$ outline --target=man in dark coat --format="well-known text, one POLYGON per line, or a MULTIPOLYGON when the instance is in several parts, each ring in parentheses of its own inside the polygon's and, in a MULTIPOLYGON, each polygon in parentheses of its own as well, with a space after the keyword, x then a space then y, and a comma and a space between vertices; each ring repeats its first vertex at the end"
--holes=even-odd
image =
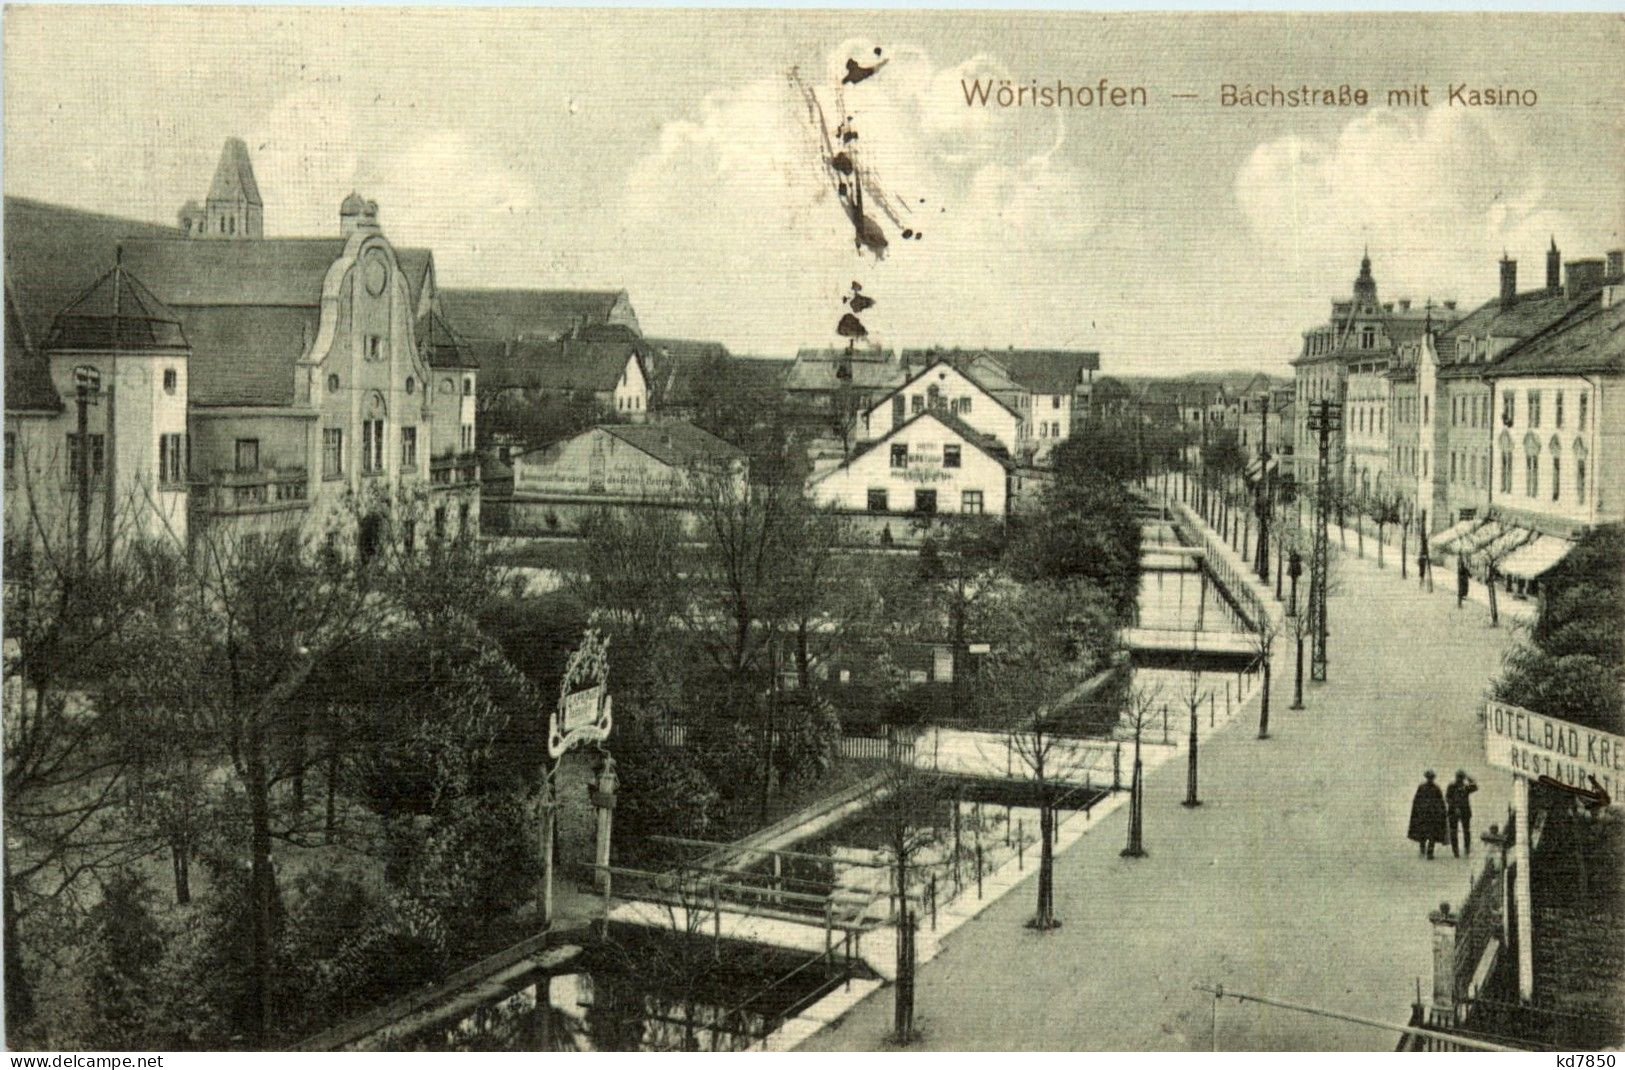
POLYGON ((1466 560, 1464 555, 1458 557, 1457 582, 1457 609, 1461 608, 1469 591, 1470 574, 1466 560))
POLYGON ((1470 795, 1478 789, 1477 783, 1462 770, 1458 770, 1455 779, 1447 788, 1445 792, 1450 841, 1454 856, 1459 857, 1464 853, 1469 856, 1471 852, 1471 839, 1470 826, 1471 812, 1470 795), (1461 849, 1458 850, 1457 830, 1459 825, 1461 832, 1461 849))
POLYGON ((1448 838, 1446 805, 1443 795, 1436 783, 1434 770, 1426 770, 1424 782, 1416 790, 1410 817, 1408 837, 1419 843, 1419 854, 1429 859, 1433 859, 1434 845, 1443 842, 1448 838))

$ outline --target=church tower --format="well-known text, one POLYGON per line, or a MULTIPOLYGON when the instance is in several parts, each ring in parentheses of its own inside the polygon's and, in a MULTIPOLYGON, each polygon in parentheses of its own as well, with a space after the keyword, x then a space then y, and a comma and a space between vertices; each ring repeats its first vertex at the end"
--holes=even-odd
POLYGON ((1368 249, 1363 256, 1359 275, 1354 284, 1354 300, 1356 313, 1376 311, 1377 303, 1377 291, 1375 281, 1372 272, 1368 249))
POLYGON ((222 240, 263 238, 263 206, 246 144, 239 138, 229 138, 225 142, 213 180, 203 205, 199 207, 196 201, 188 201, 179 214, 179 225, 187 237, 222 240))

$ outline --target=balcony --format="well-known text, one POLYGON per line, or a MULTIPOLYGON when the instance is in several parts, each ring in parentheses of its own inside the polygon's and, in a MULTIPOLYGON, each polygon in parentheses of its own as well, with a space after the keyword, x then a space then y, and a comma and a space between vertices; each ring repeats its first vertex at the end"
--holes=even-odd
POLYGON ((272 512, 309 507, 309 478, 305 468, 216 473, 211 481, 195 482, 192 486, 192 509, 221 515, 272 512))
POLYGON ((438 487, 470 486, 479 483, 479 466, 477 453, 448 454, 431 459, 430 466, 431 486, 438 487))

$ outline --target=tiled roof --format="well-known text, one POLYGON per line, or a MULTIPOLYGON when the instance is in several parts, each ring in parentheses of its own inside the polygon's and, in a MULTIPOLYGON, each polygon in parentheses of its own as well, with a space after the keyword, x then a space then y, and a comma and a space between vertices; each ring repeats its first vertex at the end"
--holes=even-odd
POLYGON ((886 363, 894 363, 898 355, 891 349, 855 347, 850 352, 844 347, 804 347, 799 349, 794 359, 798 361, 811 361, 838 362, 850 358, 853 362, 886 363))
POLYGON ((719 342, 665 338, 647 338, 646 369, 650 379, 651 406, 660 406, 686 403, 691 399, 693 377, 697 369, 715 366, 716 362, 728 359, 728 350, 719 342))
MULTIPOLYGON (((286 404, 292 401, 293 368, 315 335, 323 284, 329 269, 346 247, 342 238, 217 241, 185 239, 174 229, 9 196, 5 201, 6 270, 8 287, 27 335, 41 345, 49 335, 57 315, 85 293, 120 255, 124 271, 151 291, 149 296, 177 320, 194 351, 188 376, 190 400, 200 404, 286 404)), ((432 272, 432 255, 427 249, 395 249, 415 309, 432 272)), ((39 394, 23 384, 32 373, 12 373, 14 354, 8 344, 7 386, 16 380, 21 397, 39 394)))
POLYGON ((479 363, 471 348, 461 340, 437 311, 431 311, 419 319, 416 328, 416 338, 425 353, 430 366, 442 368, 476 368, 479 363))
MULTIPOLYGON (((784 388, 789 391, 832 391, 840 386, 839 370, 846 364, 844 351, 828 350, 802 350, 791 364, 786 374, 784 388)), ((849 382, 854 389, 866 391, 895 389, 903 383, 906 373, 904 366, 895 360, 875 358, 872 351, 854 353, 850 366, 852 376, 849 382)))
POLYGON ((498 289, 445 289, 440 291, 443 311, 452 327, 464 338, 513 341, 554 340, 579 327, 608 325, 613 309, 627 296, 624 291, 498 289))
POLYGON ((1454 341, 1457 336, 1514 338, 1521 339, 1542 330, 1564 314, 1570 303, 1562 290, 1540 290, 1519 294, 1511 304, 1504 306, 1499 298, 1488 300, 1463 319, 1448 327, 1440 326, 1440 333, 1454 341))
POLYGON ((58 312, 69 306, 114 264, 119 239, 131 236, 152 237, 179 233, 172 228, 78 210, 21 197, 4 197, 4 225, 6 329, 5 364, 6 409, 14 411, 60 408, 61 402, 52 383, 42 349, 58 312))
POLYGON ((192 350, 188 373, 189 401, 199 405, 286 405, 294 401, 295 365, 318 330, 319 312, 318 308, 274 306, 214 306, 177 309, 192 350))
POLYGON ((122 350, 138 350, 183 348, 188 344, 178 315, 161 302, 137 279, 116 265, 56 317, 44 348, 48 351, 56 349, 102 349, 116 347, 122 350))
POLYGON ((1582 307, 1546 331, 1511 348, 1487 370, 1490 377, 1545 374, 1566 374, 1592 372, 1625 373, 1625 302, 1616 301, 1612 307, 1582 307))
POLYGON ((942 357, 956 358, 963 356, 968 358, 987 357, 1000 365, 1010 379, 1036 394, 1072 394, 1086 380, 1084 372, 1099 370, 1099 353, 1094 351, 1005 349, 904 350, 904 360, 916 362, 942 357))
POLYGON ((6 411, 60 411, 62 402, 51 380, 46 361, 33 345, 19 311, 8 280, 4 295, 5 377, 4 382, 6 411))
POLYGON ((550 390, 599 392, 615 390, 629 360, 636 356, 641 362, 642 343, 571 341, 527 341, 503 344, 490 342, 476 343, 473 348, 481 363, 483 381, 494 389, 528 388, 550 390))
POLYGON ((167 237, 179 237, 174 228, 78 210, 20 197, 4 197, 5 276, 16 302, 16 311, 36 347, 43 344, 58 312, 66 308, 114 264, 120 239, 167 237))
POLYGON ((724 464, 745 458, 745 451, 686 421, 665 421, 659 423, 598 425, 605 431, 668 465, 682 467, 698 464, 724 464))

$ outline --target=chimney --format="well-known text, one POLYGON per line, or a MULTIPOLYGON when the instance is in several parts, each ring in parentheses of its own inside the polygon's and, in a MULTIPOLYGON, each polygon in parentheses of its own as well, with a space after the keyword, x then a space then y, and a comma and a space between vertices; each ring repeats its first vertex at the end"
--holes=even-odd
POLYGON ((1454 311, 1457 307, 1457 301, 1453 299, 1443 301, 1443 307, 1448 311, 1454 311))
POLYGON ((1609 282, 1620 282, 1625 275, 1625 250, 1616 249, 1606 252, 1606 276, 1609 282))
POLYGON ((1561 255, 1555 244, 1555 236, 1547 253, 1546 270, 1546 286, 1547 290, 1555 293, 1561 289, 1561 255))
POLYGON ((1516 261, 1503 255, 1500 264, 1500 302, 1503 306, 1511 304, 1516 298, 1516 261))
POLYGON ((1605 274, 1605 261, 1600 258, 1587 259, 1570 261, 1567 266, 1567 279, 1566 296, 1569 301, 1573 301, 1598 289, 1603 285, 1605 274))
POLYGON ((1411 299, 1404 298, 1399 300, 1399 307, 1402 312, 1411 310, 1411 299))

